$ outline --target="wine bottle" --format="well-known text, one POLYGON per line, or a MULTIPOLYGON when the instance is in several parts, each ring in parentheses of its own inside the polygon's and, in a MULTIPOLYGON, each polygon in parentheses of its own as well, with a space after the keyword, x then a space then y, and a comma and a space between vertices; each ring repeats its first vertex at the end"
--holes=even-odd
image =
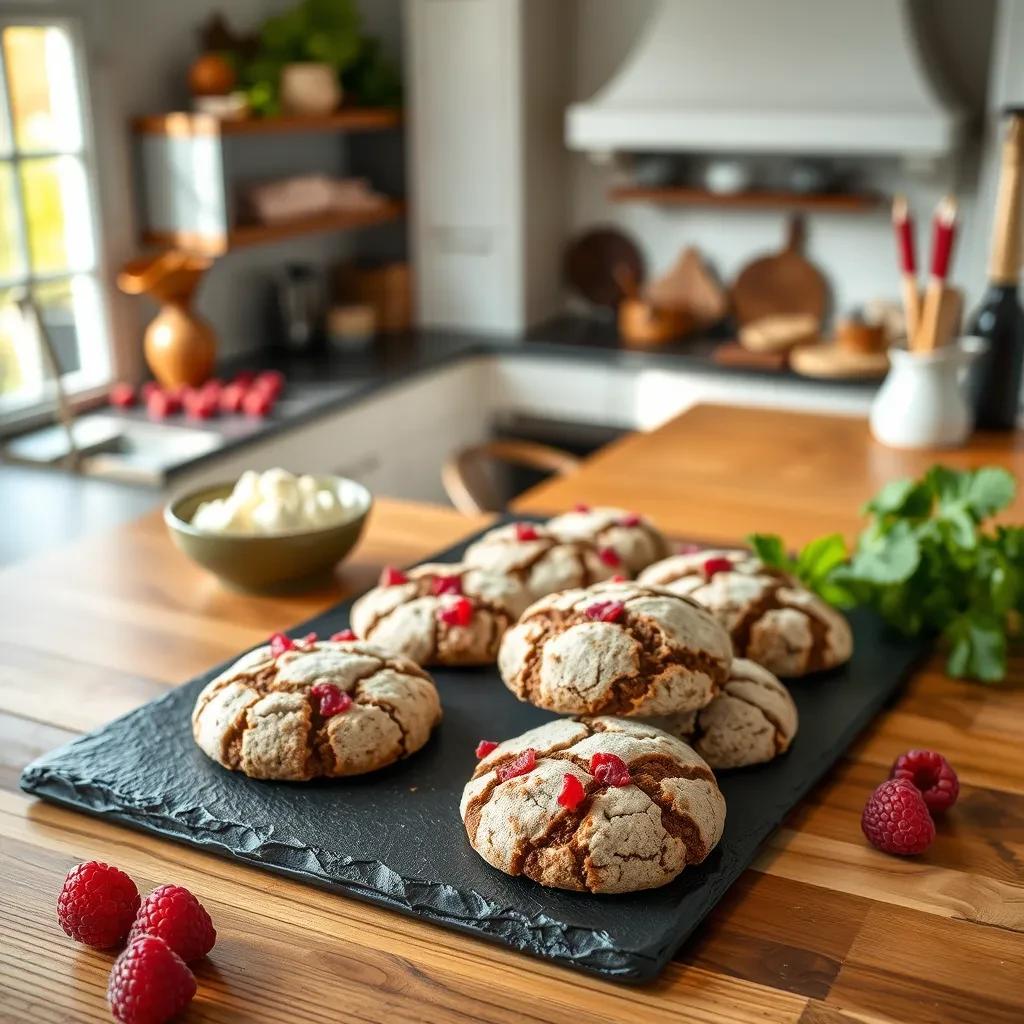
POLYGON ((1024 110, 1014 110, 1011 115, 1003 146, 989 275, 989 285, 980 305, 972 317, 968 333, 985 338, 990 346, 979 364, 976 416, 978 426, 991 429, 1013 429, 1020 410, 1022 373, 1024 369, 1024 311, 1021 307, 1018 290, 1022 259, 1022 178, 1024 174, 1024 110))

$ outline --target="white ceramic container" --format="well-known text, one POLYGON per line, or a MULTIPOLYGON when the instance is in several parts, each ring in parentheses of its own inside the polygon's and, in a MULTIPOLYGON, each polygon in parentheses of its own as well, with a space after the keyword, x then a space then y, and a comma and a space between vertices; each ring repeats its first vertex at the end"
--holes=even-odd
POLYGON ((280 100, 283 112, 295 116, 315 116, 331 114, 338 106, 342 98, 342 92, 336 72, 328 63, 298 62, 285 65, 281 71, 280 86, 280 100))

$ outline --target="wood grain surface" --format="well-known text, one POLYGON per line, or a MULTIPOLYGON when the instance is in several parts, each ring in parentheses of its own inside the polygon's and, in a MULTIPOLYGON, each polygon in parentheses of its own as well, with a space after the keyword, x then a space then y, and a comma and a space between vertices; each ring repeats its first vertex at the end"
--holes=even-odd
MULTIPOLYGON (((116 862, 145 889, 169 880, 189 886, 207 905, 218 927, 219 944, 197 970, 199 993, 185 1021, 635 1022, 1010 1024, 1024 1018, 1024 659, 1016 655, 1007 686, 988 688, 947 679, 936 656, 801 806, 661 977, 653 984, 631 989, 580 975, 476 940, 25 797, 15 790, 18 771, 29 759, 74 735, 100 725, 245 647, 370 584, 383 563, 411 563, 485 523, 430 506, 380 500, 361 545, 331 583, 303 596, 262 598, 227 592, 172 548, 156 515, 0 572, 0 1021, 108 1021, 103 992, 113 955, 86 950, 63 935, 54 918, 55 897, 67 867, 88 857, 116 862), (915 744, 945 750, 960 772, 963 795, 924 857, 902 862, 874 851, 861 838, 858 819, 866 794, 885 775, 894 756, 915 744)), ((753 528, 779 530, 795 543, 828 529, 856 530, 858 504, 889 478, 918 471, 931 457, 888 452, 871 444, 860 421, 699 407, 652 434, 629 438, 591 459, 575 476, 544 485, 520 501, 523 509, 561 509, 578 500, 618 503, 652 513, 671 533, 732 541, 753 528)), ((1024 477, 1024 443, 1014 436, 985 440, 946 459, 958 465, 999 461, 1024 477)))

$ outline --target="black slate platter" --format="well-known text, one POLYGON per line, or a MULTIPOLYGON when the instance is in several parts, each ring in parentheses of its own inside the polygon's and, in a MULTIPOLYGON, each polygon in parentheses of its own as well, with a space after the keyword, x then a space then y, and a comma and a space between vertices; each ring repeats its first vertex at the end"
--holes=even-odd
MULTIPOLYGON (((474 766, 477 740, 511 737, 556 716, 518 702, 501 683, 494 668, 434 671, 446 716, 426 748, 406 761, 368 777, 300 784, 255 781, 221 768, 199 752, 190 735, 190 713, 197 693, 224 665, 33 763, 22 772, 22 788, 41 797, 425 919, 619 981, 652 979, 752 860, 763 842, 895 693, 924 648, 890 635, 871 614, 852 615, 856 655, 843 669, 791 685, 800 712, 800 731, 789 753, 768 765, 718 775, 728 808, 725 836, 706 861, 664 888, 635 894, 598 897, 551 890, 492 869, 469 847, 458 812, 459 795, 474 766)), ((313 629, 325 636, 348 625, 348 602, 294 629, 293 636, 313 629)), ((465 544, 430 560, 457 561, 465 544)))

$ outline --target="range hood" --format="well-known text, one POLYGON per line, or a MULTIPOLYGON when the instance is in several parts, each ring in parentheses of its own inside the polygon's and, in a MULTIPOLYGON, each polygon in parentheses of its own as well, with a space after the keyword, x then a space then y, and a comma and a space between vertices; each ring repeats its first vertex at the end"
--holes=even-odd
POLYGON ((920 45, 909 0, 660 0, 634 48, 612 79, 590 101, 569 107, 565 132, 569 148, 591 151, 705 151, 877 155, 933 158, 947 154, 956 146, 963 114, 941 102, 941 86, 920 45))

